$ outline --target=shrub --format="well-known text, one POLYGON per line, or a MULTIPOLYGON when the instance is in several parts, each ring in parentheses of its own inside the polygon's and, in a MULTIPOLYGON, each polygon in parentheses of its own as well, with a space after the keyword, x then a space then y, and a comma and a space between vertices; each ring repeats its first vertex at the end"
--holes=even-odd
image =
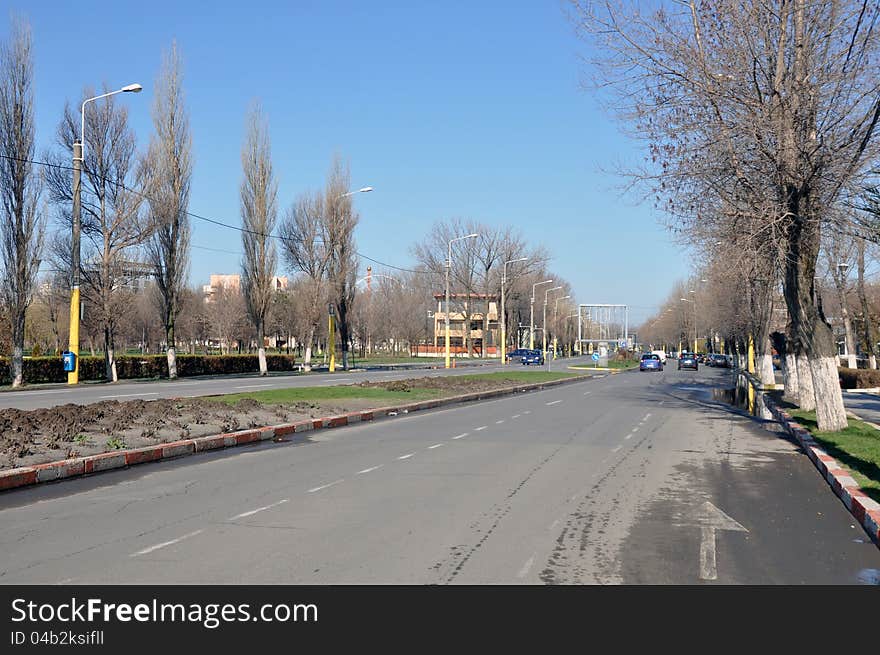
MULTIPOLYGON (((177 355, 178 373, 179 377, 210 375, 253 373, 259 370, 258 355, 177 355)), ((168 375, 166 354, 154 355, 123 355, 116 357, 118 379, 161 378, 168 375)), ((29 384, 66 382, 67 374, 63 369, 61 356, 55 357, 32 357, 24 359, 24 381, 29 384)), ((96 381, 105 379, 105 366, 103 356, 80 356, 79 361, 79 381, 96 381)), ((270 371, 291 371, 295 369, 295 359, 294 355, 272 354, 267 356, 267 366, 270 371)), ((10 361, 3 357, 0 361, 0 384, 11 384, 10 361)))
POLYGON ((854 369, 839 367, 838 371, 841 387, 845 389, 862 389, 867 388, 880 387, 880 370, 872 369, 854 369))

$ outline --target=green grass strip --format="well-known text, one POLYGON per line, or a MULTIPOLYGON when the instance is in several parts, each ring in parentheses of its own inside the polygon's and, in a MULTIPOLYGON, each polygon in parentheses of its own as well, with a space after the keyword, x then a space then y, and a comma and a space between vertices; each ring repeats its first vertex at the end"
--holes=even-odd
POLYGON ((850 418, 848 420, 849 426, 840 432, 823 432, 818 430, 815 411, 787 410, 800 423, 811 432, 814 439, 833 457, 849 470, 864 493, 880 503, 880 431, 865 422, 850 418))

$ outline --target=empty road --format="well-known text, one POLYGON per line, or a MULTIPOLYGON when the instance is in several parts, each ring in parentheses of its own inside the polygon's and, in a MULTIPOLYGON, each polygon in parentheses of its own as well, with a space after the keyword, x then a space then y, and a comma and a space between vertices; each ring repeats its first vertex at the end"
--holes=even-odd
POLYGON ((859 584, 878 579, 880 553, 798 448, 780 434, 710 399, 712 387, 726 384, 730 373, 709 369, 681 373, 669 366, 665 372, 607 375, 556 388, 295 437, 290 441, 207 454, 0 494, 0 583, 195 583, 618 584, 859 584))

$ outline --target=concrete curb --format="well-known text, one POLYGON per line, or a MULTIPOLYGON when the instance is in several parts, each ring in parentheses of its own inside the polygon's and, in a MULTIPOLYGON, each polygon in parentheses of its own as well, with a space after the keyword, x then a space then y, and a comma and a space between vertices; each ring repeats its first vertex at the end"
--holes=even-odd
POLYGON ((789 414, 780 408, 757 387, 756 380, 746 375, 750 383, 763 397, 763 403, 777 422, 781 424, 787 433, 794 437, 836 494, 855 518, 863 527, 876 545, 880 548, 880 505, 861 491, 858 482, 832 457, 817 444, 808 430, 801 425, 789 414))
POLYGON ((268 426, 159 444, 142 448, 123 450, 0 471, 0 491, 83 476, 110 470, 119 469, 141 464, 177 458, 208 451, 242 446, 269 441, 287 435, 322 429, 341 427, 367 421, 374 421, 406 415, 412 412, 426 410, 450 405, 477 401, 589 380, 593 376, 577 376, 563 379, 458 395, 445 398, 373 409, 273 426, 268 426))

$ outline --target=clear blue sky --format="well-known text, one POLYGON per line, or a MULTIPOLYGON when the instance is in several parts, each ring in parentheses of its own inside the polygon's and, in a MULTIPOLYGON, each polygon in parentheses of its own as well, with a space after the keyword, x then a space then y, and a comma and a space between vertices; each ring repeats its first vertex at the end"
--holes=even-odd
MULTIPOLYGON (((26 16, 33 27, 36 62, 37 123, 39 151, 51 144, 65 101, 78 98, 84 85, 118 87, 135 81, 145 85, 143 94, 123 96, 142 148, 150 136, 151 89, 159 67, 161 51, 176 39, 183 54, 195 160, 190 211, 240 225, 238 191, 244 116, 251 99, 259 98, 269 119, 282 209, 302 190, 320 187, 335 151, 350 159, 353 186, 373 185, 376 191, 355 197, 362 218, 357 237, 361 253, 398 266, 412 265, 409 248, 436 220, 458 216, 519 227, 528 239, 545 244, 553 256, 552 269, 572 283, 578 302, 628 303, 635 323, 665 298, 674 280, 687 274, 688 260, 671 243, 652 209, 623 199, 620 179, 601 170, 641 155, 579 85, 585 48, 574 36, 560 3, 549 0, 409 2, 306 1, 189 3, 161 0, 148 3, 29 0, 11 0, 0 20, 0 36, 7 37, 10 9, 26 16), (641 249, 652 242, 661 246, 651 257, 642 257, 641 249)), ((191 280, 203 284, 211 273, 239 271, 240 234, 194 220, 191 280)))

